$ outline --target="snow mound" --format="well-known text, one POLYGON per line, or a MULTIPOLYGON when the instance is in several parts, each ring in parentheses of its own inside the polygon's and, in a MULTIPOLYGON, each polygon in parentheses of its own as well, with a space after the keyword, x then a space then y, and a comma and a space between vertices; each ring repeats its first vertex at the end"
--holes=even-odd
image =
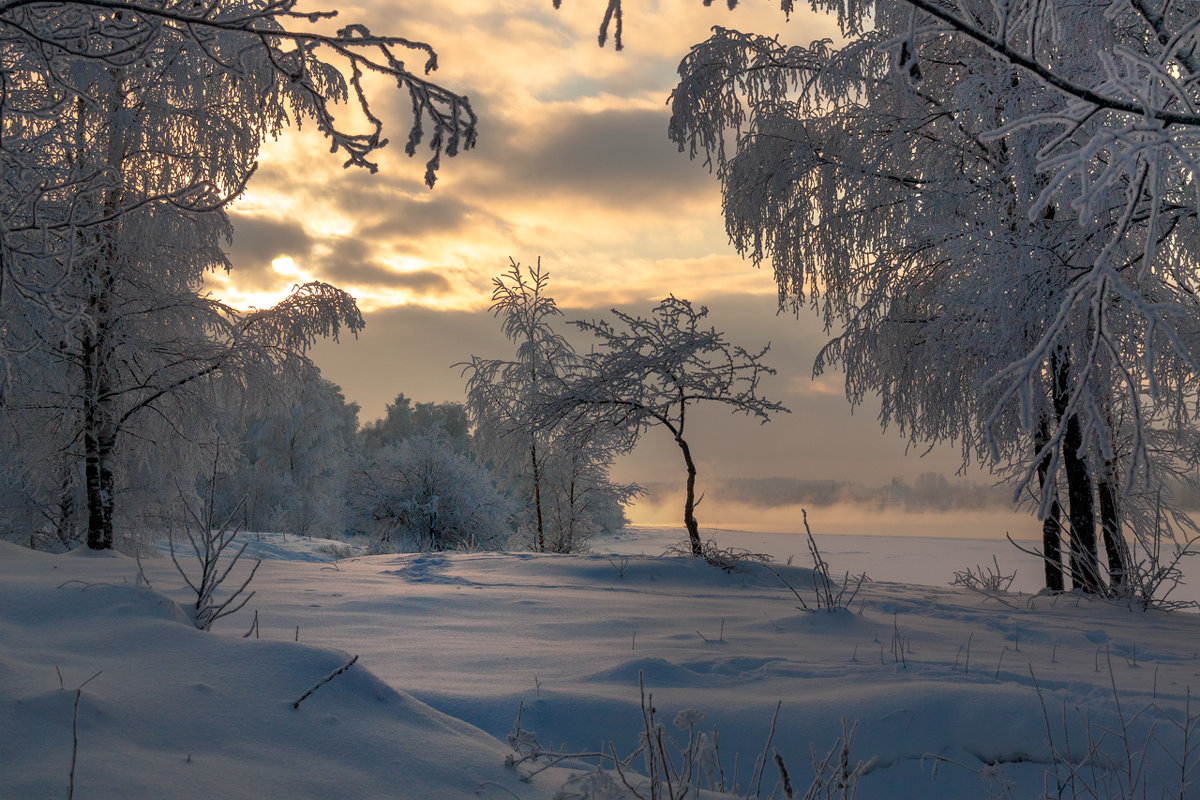
POLYGON ((0 792, 3 798, 61 797, 66 793, 74 760, 74 795, 89 798, 318 798, 478 798, 499 787, 528 796, 532 789, 502 764, 509 748, 467 723, 445 715, 377 679, 365 658, 315 691, 295 709, 293 703, 322 679, 348 662, 347 653, 290 642, 224 637, 195 630, 175 602, 137 582, 90 581, 88 559, 15 552, 6 547, 0 550, 0 792))

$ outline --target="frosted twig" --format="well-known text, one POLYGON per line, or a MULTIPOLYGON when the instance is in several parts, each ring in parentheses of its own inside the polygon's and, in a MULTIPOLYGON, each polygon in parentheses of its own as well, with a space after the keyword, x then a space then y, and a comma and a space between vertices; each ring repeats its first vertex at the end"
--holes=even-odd
POLYGON ((297 699, 292 705, 294 709, 298 709, 299 705, 323 685, 331 681, 336 677, 346 671, 357 662, 359 655, 354 655, 346 664, 330 673, 319 681, 312 687, 297 699))

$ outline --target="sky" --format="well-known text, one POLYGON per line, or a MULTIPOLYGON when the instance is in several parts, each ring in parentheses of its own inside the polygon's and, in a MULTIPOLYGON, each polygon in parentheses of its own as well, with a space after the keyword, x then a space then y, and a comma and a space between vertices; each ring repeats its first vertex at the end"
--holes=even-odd
MULTIPOLYGON (((361 408, 360 422, 382 416, 386 403, 402 392, 417 401, 463 400, 462 360, 512 355, 489 309, 492 278, 508 268, 510 258, 527 265, 541 261, 565 320, 604 317, 612 307, 645 315, 668 293, 710 307, 710 322, 747 350, 771 342, 768 363, 779 371, 762 389, 793 411, 765 425, 723 412, 702 412, 690 422, 703 486, 749 477, 847 481, 875 485, 936 471, 952 477, 960 462, 953 446, 918 457, 895 432, 881 432, 873 405, 850 409, 838 373, 812 380, 812 360, 827 337, 815 316, 777 315, 777 290, 770 272, 741 259, 726 240, 717 178, 667 140, 668 100, 680 59, 716 25, 769 34, 799 45, 837 35, 834 19, 801 9, 787 20, 774 0, 744 0, 736 10, 698 0, 626 0, 624 51, 595 46, 602 0, 565 0, 557 13, 549 0, 466 0, 455 2, 361 1, 340 5, 340 22, 363 21, 373 30, 431 43, 440 56, 437 81, 469 96, 480 119, 478 147, 444 163, 432 192, 423 185, 424 158, 407 159, 401 145, 407 133, 406 96, 377 84, 373 106, 395 143, 380 154, 378 173, 347 169, 310 128, 291 130, 265 148, 260 169, 233 210, 232 274, 214 278, 213 291, 235 305, 265 307, 302 281, 323 279, 355 294, 369 324, 359 339, 318 345, 315 362, 361 408)), ((650 485, 684 478, 678 449, 666 432, 650 431, 633 454, 617 462, 616 477, 650 485)), ((736 504, 729 490, 698 513, 729 524, 794 526, 794 510, 763 515, 755 502, 736 504)), ((666 521, 679 515, 672 503, 641 503, 634 511, 635 521, 666 521)), ((989 483, 988 476, 973 469, 960 481, 989 483)))

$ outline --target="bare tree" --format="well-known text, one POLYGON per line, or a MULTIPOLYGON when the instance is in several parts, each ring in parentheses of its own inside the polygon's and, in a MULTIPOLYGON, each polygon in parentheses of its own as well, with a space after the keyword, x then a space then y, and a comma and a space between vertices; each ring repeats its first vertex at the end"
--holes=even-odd
POLYGON ((697 467, 686 435, 689 411, 698 403, 717 403, 766 423, 773 413, 789 411, 783 405, 758 396, 760 379, 775 372, 761 361, 770 346, 753 353, 727 342, 723 333, 700 327, 708 312, 707 307, 694 308, 689 301, 671 296, 661 302, 647 319, 613 309, 616 325, 603 320, 571 323, 597 337, 600 349, 585 356, 580 366, 567 375, 556 396, 547 396, 538 407, 543 427, 564 426, 567 430, 582 426, 608 427, 622 437, 624 450, 632 449, 644 431, 657 425, 667 429, 680 449, 686 470, 686 492, 683 518, 693 555, 703 554, 695 512, 697 467))
POLYGON ((216 512, 216 491, 220 450, 219 445, 214 448, 213 461, 201 502, 195 506, 181 488, 177 487, 182 510, 182 525, 197 568, 193 571, 183 565, 177 556, 173 529, 168 538, 170 557, 176 569, 196 598, 188 611, 194 625, 201 630, 209 630, 216 621, 237 612, 255 595, 254 591, 246 592, 262 561, 257 561, 237 588, 228 591, 223 599, 218 595, 237 563, 244 554, 249 543, 235 544, 241 526, 233 521, 240 507, 223 519, 216 512))
POLYGON ((549 275, 540 265, 524 269, 512 260, 508 271, 494 280, 492 312, 500 319, 506 338, 518 346, 515 359, 485 359, 475 356, 463 367, 467 378, 468 408, 475 426, 475 447, 481 456, 495 464, 499 472, 517 476, 517 494, 528 498, 532 518, 528 520, 530 545, 534 551, 572 552, 582 548, 597 519, 610 516, 614 503, 619 508, 641 491, 636 487, 616 484, 609 477, 609 467, 621 444, 610 435, 584 427, 576 429, 538 425, 538 409, 542 399, 553 392, 581 361, 572 346, 552 325, 553 318, 563 315, 548 291, 549 275))

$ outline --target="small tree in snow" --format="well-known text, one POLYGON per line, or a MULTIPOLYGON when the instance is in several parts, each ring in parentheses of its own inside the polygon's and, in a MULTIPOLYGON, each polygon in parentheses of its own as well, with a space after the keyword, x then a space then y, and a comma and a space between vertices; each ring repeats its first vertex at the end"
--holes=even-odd
POLYGON ((475 356, 466 364, 468 408, 475 426, 475 449, 501 472, 515 476, 516 494, 529 499, 529 518, 522 526, 534 551, 572 552, 581 549, 591 533, 601 527, 600 520, 613 518, 613 504, 620 508, 641 489, 617 484, 608 479, 610 463, 622 444, 609 433, 586 428, 554 427, 538 425, 538 408, 545 398, 556 393, 565 376, 581 362, 570 343, 551 326, 551 320, 562 313, 547 292, 549 276, 539 265, 524 270, 513 260, 508 272, 494 279, 493 312, 500 318, 506 338, 518 346, 515 360, 485 359, 475 356))
POLYGON ((212 467, 201 503, 196 506, 179 487, 183 528, 195 562, 196 570, 191 570, 183 565, 177 556, 174 531, 170 532, 168 540, 172 562, 196 598, 188 610, 194 624, 200 630, 209 630, 216 621, 237 612, 254 596, 255 592, 245 593, 262 561, 256 562, 240 585, 221 598, 217 595, 248 546, 248 541, 238 546, 234 544, 241 527, 234 521, 240 506, 224 519, 216 513, 216 492, 219 457, 219 446, 214 454, 212 467))
POLYGON ((770 345, 754 353, 730 344, 717 329, 699 327, 708 313, 707 307, 694 308, 689 301, 671 296, 660 303, 648 319, 613 310, 617 325, 604 321, 579 321, 572 323, 598 338, 601 351, 590 353, 566 379, 557 397, 544 401, 539 410, 544 427, 567 426, 598 425, 620 433, 623 450, 631 449, 646 429, 658 425, 670 432, 681 451, 687 473, 684 519, 693 555, 703 554, 695 515, 697 467, 685 435, 689 409, 699 402, 718 403, 767 423, 773 413, 789 411, 781 404, 758 396, 760 377, 776 372, 761 362, 770 345))

